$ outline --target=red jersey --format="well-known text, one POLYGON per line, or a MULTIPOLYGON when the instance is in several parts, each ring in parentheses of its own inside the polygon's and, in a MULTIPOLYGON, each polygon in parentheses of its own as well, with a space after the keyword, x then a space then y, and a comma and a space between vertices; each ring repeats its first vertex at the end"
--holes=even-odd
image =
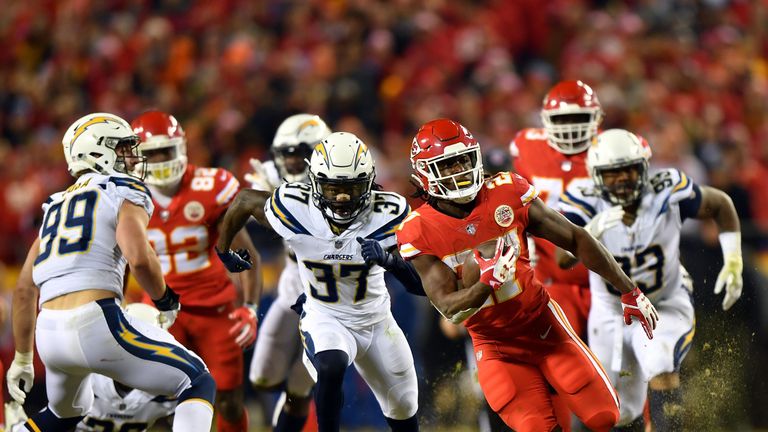
POLYGON ((525 233, 528 222, 529 205, 538 195, 536 189, 520 176, 512 173, 500 173, 486 181, 476 198, 474 210, 464 219, 455 218, 440 212, 428 204, 423 205, 411 213, 405 220, 396 234, 401 255, 408 260, 420 255, 432 255, 438 257, 460 277, 462 263, 477 245, 506 235, 510 241, 519 243, 521 252, 515 264, 515 279, 508 281, 497 290, 493 291, 483 306, 472 316, 464 322, 476 343, 480 340, 497 340, 515 336, 524 331, 524 325, 538 317, 549 301, 549 296, 541 284, 534 277, 529 261, 525 233))
POLYGON ((239 190, 239 182, 231 173, 223 169, 213 168, 199 168, 189 164, 183 177, 179 188, 167 208, 163 208, 155 201, 155 211, 150 220, 148 228, 148 237, 159 258, 165 280, 180 296, 182 305, 199 306, 215 306, 233 302, 236 297, 236 290, 223 265, 216 255, 214 248, 218 238, 218 221, 239 190))
MULTIPOLYGON (((586 165, 586 152, 572 155, 563 154, 547 144, 545 129, 529 128, 518 132, 510 147, 516 172, 533 184, 539 192, 539 197, 551 208, 555 208, 560 197, 572 181, 591 181, 586 165)), ((572 284, 589 287, 588 270, 581 263, 569 270, 561 269, 556 262, 554 245, 547 240, 534 238, 538 259, 535 269, 536 277, 546 285, 554 283, 572 284)))

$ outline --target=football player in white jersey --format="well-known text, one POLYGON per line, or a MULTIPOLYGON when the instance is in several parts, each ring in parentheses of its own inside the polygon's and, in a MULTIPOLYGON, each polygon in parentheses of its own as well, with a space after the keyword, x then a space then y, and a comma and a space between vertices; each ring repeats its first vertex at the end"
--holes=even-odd
MULTIPOLYGON (((619 292, 594 273, 590 273, 592 304, 588 323, 589 345, 608 371, 621 399, 620 430, 644 430, 642 412, 648 395, 652 421, 656 430, 682 430, 682 420, 679 367, 690 348, 695 329, 694 309, 691 300, 692 283, 680 261, 679 243, 681 226, 687 218, 714 220, 720 230, 720 241, 725 263, 715 284, 716 295, 725 289, 723 309, 729 309, 742 294, 742 264, 739 219, 731 199, 719 189, 698 185, 677 169, 666 169, 648 173, 650 148, 645 140, 626 130, 612 129, 600 133, 588 151, 587 163, 592 179, 578 184, 573 183, 561 197, 560 209, 569 220, 584 227, 607 247, 622 267, 656 307, 661 319, 652 340, 647 340, 639 326, 625 327, 622 322, 622 311, 614 305, 619 292)), ((559 252, 559 263, 564 266, 572 265, 576 260, 559 252)))
POLYGON ((8 391, 17 402, 22 403, 33 382, 32 352, 34 341, 46 369, 47 408, 30 418, 24 426, 30 430, 67 430, 80 422, 93 402, 94 394, 88 379, 90 373, 99 373, 124 384, 150 393, 174 397, 179 400, 173 431, 209 431, 216 386, 204 363, 174 340, 166 331, 124 315, 119 303, 123 295, 123 282, 126 263, 161 312, 164 326, 169 327, 179 310, 178 297, 164 282, 159 261, 147 241, 146 227, 153 208, 151 197, 141 179, 130 174, 142 162, 137 152, 138 139, 126 121, 112 114, 94 113, 83 117, 72 124, 64 136, 63 145, 69 171, 77 180, 67 190, 53 194, 43 205, 44 217, 39 236, 32 245, 19 277, 13 298, 13 326, 16 354, 7 374, 8 391))
POLYGON ((410 212, 405 199, 397 194, 373 190, 374 162, 366 145, 351 133, 338 132, 330 135, 314 148, 309 163, 310 185, 299 183, 284 183, 271 194, 253 190, 242 190, 224 217, 222 235, 218 244, 222 259, 232 272, 247 268, 250 264, 229 248, 234 233, 252 216, 281 235, 296 254, 301 281, 306 299, 300 321, 300 330, 310 371, 317 382, 314 395, 320 432, 339 431, 342 403, 342 384, 345 370, 352 362, 372 390, 392 431, 415 431, 419 429, 416 416, 418 389, 412 354, 404 335, 392 316, 388 291, 384 283, 384 269, 377 265, 369 266, 361 253, 361 240, 378 240, 385 249, 395 245, 395 230, 410 212))
MULTIPOLYGON (((90 384, 94 394, 94 400, 86 416, 76 427, 76 432, 98 432, 102 431, 125 432, 138 432, 145 431, 158 420, 172 415, 176 406, 176 401, 163 396, 156 396, 137 389, 133 389, 110 379, 102 375, 92 374, 90 378, 90 384)), ((152 325, 160 327, 160 312, 155 308, 149 305, 141 303, 133 303, 126 306, 124 312, 126 316, 130 316, 152 325)), ((26 430, 22 424, 28 419, 21 407, 15 400, 6 404, 6 418, 12 418, 8 423, 10 432, 20 432, 26 430)))
MULTIPOLYGON (((298 432, 304 427, 308 414, 314 382, 301 361, 302 346, 298 330, 299 316, 290 308, 303 291, 295 254, 288 250, 284 267, 278 282, 276 299, 269 309, 261 324, 250 367, 249 380, 254 387, 261 390, 274 390, 282 387, 282 393, 275 408, 273 419, 273 432, 298 432)), ((309 184, 307 160, 310 156, 314 147, 332 132, 319 116, 305 113, 290 116, 281 123, 274 137, 271 150, 274 160, 264 162, 254 159, 250 160, 253 171, 245 176, 253 189, 271 193, 284 182, 309 184)))

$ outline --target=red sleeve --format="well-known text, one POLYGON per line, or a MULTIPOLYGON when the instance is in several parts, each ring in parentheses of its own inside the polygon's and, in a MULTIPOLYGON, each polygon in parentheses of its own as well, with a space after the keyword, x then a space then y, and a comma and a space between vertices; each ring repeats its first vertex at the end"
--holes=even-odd
POLYGON ((404 220, 396 234, 397 238, 398 247, 400 254, 405 260, 409 260, 417 256, 425 254, 428 255, 436 255, 432 248, 426 240, 426 236, 423 231, 423 221, 417 211, 414 211, 404 220))
POLYGON ((510 145, 510 152, 513 159, 513 167, 515 172, 524 177, 530 179, 530 174, 527 169, 527 163, 525 163, 525 155, 527 142, 525 139, 525 135, 526 129, 519 131, 510 145))
POLYGON ((214 215, 213 215, 216 220, 224 213, 234 199, 240 189, 240 183, 233 174, 226 170, 222 169, 217 169, 214 178, 214 186, 212 191, 214 204, 213 206, 214 215))

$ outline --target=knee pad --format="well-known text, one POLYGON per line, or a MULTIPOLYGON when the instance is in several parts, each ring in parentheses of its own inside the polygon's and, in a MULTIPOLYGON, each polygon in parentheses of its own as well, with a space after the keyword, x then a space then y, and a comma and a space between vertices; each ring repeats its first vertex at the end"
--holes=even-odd
POLYGON ((210 373, 204 372, 199 375, 196 379, 192 381, 189 387, 181 393, 178 399, 180 403, 188 399, 196 398, 206 400, 213 406, 215 402, 216 392, 216 384, 210 373))
POLYGON ((387 398, 386 406, 382 406, 382 410, 385 417, 396 420, 404 420, 414 416, 418 409, 418 389, 407 382, 401 382, 389 390, 387 398))

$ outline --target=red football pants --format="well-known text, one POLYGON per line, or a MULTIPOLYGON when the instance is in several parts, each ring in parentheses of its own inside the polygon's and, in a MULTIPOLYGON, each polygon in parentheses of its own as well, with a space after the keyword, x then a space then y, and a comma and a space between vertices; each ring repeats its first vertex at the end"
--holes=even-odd
POLYGON ((236 323, 228 318, 229 313, 234 310, 234 306, 230 304, 217 307, 204 307, 182 306, 177 319, 169 330, 179 343, 193 351, 201 357, 207 366, 216 383, 217 390, 221 391, 234 390, 243 384, 243 351, 235 342, 233 336, 229 335, 229 329, 236 323))
POLYGON ((538 319, 529 325, 530 331, 510 340, 500 341, 481 341, 475 344, 479 381, 489 405, 499 414, 506 424, 518 432, 534 432, 549 431, 557 425, 552 403, 549 386, 553 387, 568 406, 591 431, 608 431, 619 419, 619 405, 618 396, 596 357, 574 332, 557 303, 551 300, 538 319))
POLYGON ((576 334, 583 340, 587 340, 587 323, 591 302, 591 294, 588 286, 583 286, 572 284, 553 283, 544 287, 552 299, 560 306, 576 334))

